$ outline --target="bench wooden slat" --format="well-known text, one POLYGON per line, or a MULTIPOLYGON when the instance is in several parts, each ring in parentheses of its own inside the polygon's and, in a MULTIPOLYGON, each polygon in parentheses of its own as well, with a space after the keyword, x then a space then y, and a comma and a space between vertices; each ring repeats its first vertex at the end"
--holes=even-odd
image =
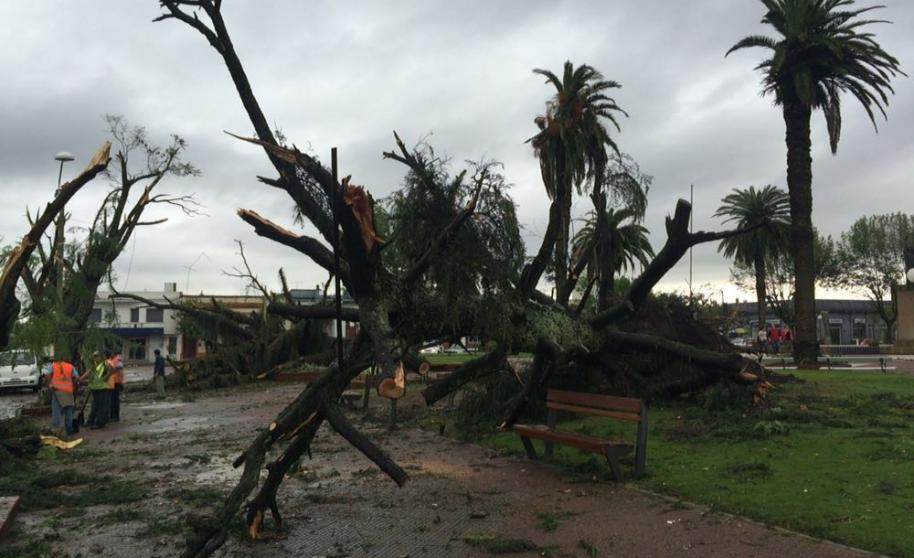
POLYGON ((577 433, 550 430, 544 425, 516 425, 512 428, 518 435, 526 437, 540 439, 596 453, 603 454, 609 448, 632 449, 632 444, 621 441, 616 441, 599 438, 577 433))
POLYGON ((547 394, 547 401, 551 401, 566 404, 612 411, 620 411, 624 413, 632 413, 640 415, 642 407, 642 403, 640 399, 584 393, 560 390, 550 389, 547 394))
POLYGON ((622 421, 637 422, 641 420, 640 414, 636 414, 599 409, 591 407, 584 407, 561 403, 557 403, 549 401, 547 404, 547 408, 559 411, 563 411, 582 414, 607 417, 622 421))

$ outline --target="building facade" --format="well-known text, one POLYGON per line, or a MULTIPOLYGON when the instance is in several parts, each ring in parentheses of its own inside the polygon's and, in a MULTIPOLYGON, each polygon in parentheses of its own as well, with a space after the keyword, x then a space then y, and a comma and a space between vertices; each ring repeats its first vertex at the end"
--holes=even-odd
MULTIPOLYGON (((212 306, 214 301, 221 306, 236 312, 248 314, 265 311, 265 298, 261 295, 254 296, 248 295, 209 295, 201 293, 197 295, 181 295, 180 299, 181 303, 203 307, 212 306)), ((205 355, 207 351, 206 345, 203 339, 199 339, 187 334, 182 334, 181 339, 179 358, 183 360, 194 358, 205 355)))
MULTIPOLYGON (((182 333, 180 327, 180 312, 168 309, 161 309, 135 299, 109 292, 98 292, 90 319, 91 324, 121 339, 121 352, 125 360, 136 363, 154 361, 154 349, 159 349, 163 354, 171 358, 183 360, 197 357, 206 354, 206 346, 203 340, 182 333)), ((123 293, 138 296, 156 303, 167 304, 169 300, 176 303, 204 306, 211 305, 214 300, 221 305, 237 312, 248 313, 265 311, 265 301, 263 296, 236 295, 186 295, 177 291, 175 283, 166 283, 162 291, 142 291, 123 293)), ((317 289, 294 289, 290 291, 294 303, 300 305, 333 304, 333 296, 325 300, 322 290, 317 289)), ((343 322, 344 338, 354 338, 359 330, 359 323, 343 322)), ((324 320, 321 327, 330 338, 336 338, 336 320, 324 320)), ((343 295, 343 304, 347 307, 355 307, 355 301, 347 294, 343 295)))
MULTIPOLYGON (((318 287, 311 289, 291 289, 290 293, 293 303, 297 305, 307 306, 323 304, 330 305, 335 305, 335 299, 333 295, 328 295, 325 300, 323 291, 318 287)), ((357 323, 344 321, 342 330, 344 339, 350 339, 355 337, 359 331, 359 324, 357 323)), ((322 329, 330 338, 336 338, 336 320, 324 320, 322 325, 322 329)), ((341 298, 342 306, 349 308, 356 308, 357 306, 353 298, 345 291, 341 298)))
MULTIPOLYGON (((122 339, 121 352, 125 360, 133 362, 152 362, 154 358, 153 350, 158 349, 165 355, 179 359, 182 338, 178 325, 177 311, 157 308, 134 299, 107 292, 96 293, 96 298, 89 323, 122 339)), ((167 303, 166 297, 174 301, 181 297, 174 283, 166 283, 162 291, 128 293, 162 304, 167 303)))
MULTIPOLYGON (((886 325, 879 315, 872 301, 865 300, 818 299, 816 303, 817 319, 817 336, 821 343, 827 345, 857 345, 869 340, 882 344, 886 339, 886 325)), ((738 322, 750 329, 753 336, 757 333, 758 329, 756 302, 743 302, 729 305, 736 313, 738 322)), ((781 325, 781 318, 769 310, 766 320, 768 324, 781 325)))

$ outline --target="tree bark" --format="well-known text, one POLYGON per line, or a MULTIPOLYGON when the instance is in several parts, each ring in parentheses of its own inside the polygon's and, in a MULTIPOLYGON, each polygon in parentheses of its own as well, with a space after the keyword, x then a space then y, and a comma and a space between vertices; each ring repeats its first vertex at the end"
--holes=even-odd
POLYGON ((559 203, 559 224, 555 242, 555 248, 553 254, 553 262, 555 277, 556 300, 567 300, 570 293, 566 294, 568 289, 568 260, 569 238, 571 215, 571 207, 573 198, 572 187, 568 179, 567 166, 563 150, 563 154, 556 162, 556 181, 560 189, 556 193, 556 197, 559 203))
POLYGON ((754 260, 757 302, 757 317, 759 330, 765 327, 767 322, 767 301, 765 275, 766 273, 764 256, 759 246, 756 246, 755 256, 754 260))
POLYGON ((786 128, 785 139, 787 150, 787 180, 790 202, 791 224, 790 229, 795 281, 794 359, 799 363, 816 361, 819 355, 819 347, 816 329, 814 244, 812 221, 812 184, 810 124, 811 109, 798 100, 792 92, 784 93, 783 116, 786 128))

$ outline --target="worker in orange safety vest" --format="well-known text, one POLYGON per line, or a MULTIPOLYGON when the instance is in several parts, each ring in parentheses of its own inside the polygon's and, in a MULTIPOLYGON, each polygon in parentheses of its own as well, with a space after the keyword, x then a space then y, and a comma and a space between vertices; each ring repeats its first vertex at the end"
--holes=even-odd
POLYGON ((110 416, 111 421, 116 422, 120 422, 120 403, 124 380, 124 367, 123 360, 119 351, 115 351, 111 358, 107 359, 106 365, 114 370, 114 372, 109 380, 109 386, 111 386, 110 416))
POLYGON ((75 405, 75 383, 79 376, 77 370, 71 363, 61 360, 57 360, 48 364, 45 372, 48 377, 48 386, 51 391, 52 419, 52 426, 59 431, 63 428, 68 436, 74 433, 73 420, 75 405), (61 419, 63 419, 63 427, 61 427, 61 419))

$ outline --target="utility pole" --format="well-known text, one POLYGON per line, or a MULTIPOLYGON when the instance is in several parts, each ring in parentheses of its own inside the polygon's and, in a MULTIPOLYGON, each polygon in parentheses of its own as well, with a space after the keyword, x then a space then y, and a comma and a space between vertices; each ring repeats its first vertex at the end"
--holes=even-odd
MULTIPOLYGON (((59 250, 56 255, 58 264, 57 283, 57 296, 58 310, 62 316, 63 310, 64 286, 65 231, 66 211, 65 205, 60 211, 57 218, 55 234, 55 245, 59 250)), ((73 161, 75 158, 71 153, 63 151, 56 153, 54 159, 60 162, 59 169, 57 188, 55 196, 60 194, 63 166, 65 162, 73 161)))
MULTIPOLYGON (((689 246, 689 278, 688 282, 689 290, 689 302, 690 308, 692 308, 694 314, 694 303, 692 283, 693 277, 693 269, 692 246, 689 246)), ((694 207, 694 188, 693 184, 690 184, 690 204, 691 208, 690 215, 689 231, 691 235, 693 231, 694 207)))

